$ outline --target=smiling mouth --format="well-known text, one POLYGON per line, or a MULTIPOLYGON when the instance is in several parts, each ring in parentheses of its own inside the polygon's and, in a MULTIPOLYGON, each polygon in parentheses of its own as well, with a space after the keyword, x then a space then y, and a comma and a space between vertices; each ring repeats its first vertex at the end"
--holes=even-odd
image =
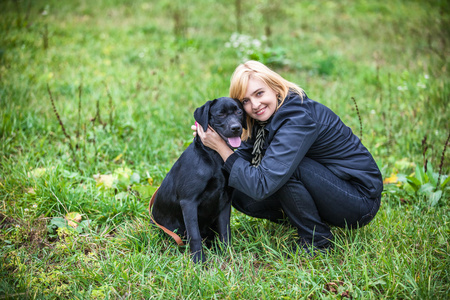
POLYGON ((266 108, 266 107, 263 108, 255 112, 256 115, 261 115, 265 112, 266 108))

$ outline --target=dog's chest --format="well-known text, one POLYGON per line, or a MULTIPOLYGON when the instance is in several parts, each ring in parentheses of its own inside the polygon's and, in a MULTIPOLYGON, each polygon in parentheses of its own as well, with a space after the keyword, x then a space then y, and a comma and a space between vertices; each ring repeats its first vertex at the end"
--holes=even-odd
POLYGON ((224 208, 229 201, 229 197, 226 185, 226 180, 222 172, 217 173, 209 181, 206 188, 200 198, 201 200, 198 206, 198 212, 199 216, 211 217, 212 215, 217 214, 224 208))

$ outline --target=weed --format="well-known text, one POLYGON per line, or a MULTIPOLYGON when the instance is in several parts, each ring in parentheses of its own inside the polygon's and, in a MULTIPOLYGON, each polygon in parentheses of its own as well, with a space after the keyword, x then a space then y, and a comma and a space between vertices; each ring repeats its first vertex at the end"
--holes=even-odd
POLYGON ((427 136, 425 135, 422 141, 422 145, 423 151, 422 150, 423 162, 423 167, 425 174, 427 171, 428 159, 426 157, 426 153, 428 149, 428 146, 426 142, 427 138, 427 136))
POLYGON ((49 46, 49 40, 48 25, 46 24, 45 23, 44 28, 42 34, 43 46, 44 50, 47 50, 49 46))
POLYGON ((235 8, 236 24, 236 31, 237 33, 241 33, 242 31, 242 9, 243 11, 242 4, 242 0, 235 0, 234 4, 235 8))
POLYGON ((450 132, 444 144, 443 150, 441 156, 439 167, 438 178, 436 182, 436 188, 437 190, 440 183, 441 178, 443 169, 444 161, 446 150, 450 140, 450 132))
POLYGON ((271 42, 273 31, 274 26, 278 20, 281 20, 287 16, 284 12, 282 3, 276 3, 272 1, 262 1, 259 7, 260 12, 265 23, 264 28, 265 36, 267 39, 268 46, 272 47, 272 42, 271 42))
POLYGON ((65 137, 66 137, 68 146, 72 153, 72 157, 75 163, 76 161, 77 163, 77 159, 75 151, 72 145, 71 138, 71 137, 67 132, 59 114, 56 108, 51 91, 49 86, 47 83, 47 89, 50 99, 53 109, 54 113, 58 120, 60 126, 65 137))
POLYGON ((354 97, 350 98, 353 100, 355 106, 359 121, 360 129, 360 139, 362 142, 363 130, 361 118, 358 107, 356 101, 354 97))
POLYGON ((276 65, 281 66, 286 64, 285 52, 281 47, 275 48, 271 48, 265 45, 267 40, 266 36, 263 36, 259 39, 253 38, 245 34, 233 33, 230 38, 229 42, 225 43, 225 47, 234 49, 237 55, 242 62, 249 60, 256 60, 269 65, 276 65))

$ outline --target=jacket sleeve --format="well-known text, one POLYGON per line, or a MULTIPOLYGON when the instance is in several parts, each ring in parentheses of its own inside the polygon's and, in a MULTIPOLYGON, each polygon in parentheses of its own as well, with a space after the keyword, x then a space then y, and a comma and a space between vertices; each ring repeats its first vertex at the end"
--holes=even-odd
POLYGON ((256 200, 261 200, 266 198, 275 192, 280 188, 288 181, 307 152, 318 136, 318 130, 317 125, 311 117, 304 111, 297 111, 296 114, 289 117, 284 116, 280 116, 272 121, 273 127, 275 131, 274 136, 264 155, 260 165, 257 167, 252 166, 249 162, 236 155, 228 159, 224 167, 230 173, 229 180, 229 186, 235 188, 256 200))
POLYGON ((247 161, 251 162, 252 158, 253 144, 248 142, 242 142, 241 146, 235 151, 236 154, 247 161))

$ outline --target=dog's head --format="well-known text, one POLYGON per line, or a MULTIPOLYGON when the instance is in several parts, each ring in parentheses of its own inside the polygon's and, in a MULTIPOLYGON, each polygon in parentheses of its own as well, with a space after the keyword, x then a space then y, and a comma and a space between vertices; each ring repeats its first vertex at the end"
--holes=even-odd
POLYGON ((227 97, 222 97, 214 100, 208 101, 202 106, 196 109, 194 113, 194 117, 198 124, 202 126, 205 132, 208 128, 208 124, 225 140, 230 148, 238 148, 241 143, 241 135, 243 129, 247 129, 245 112, 241 103, 237 100, 227 97))

